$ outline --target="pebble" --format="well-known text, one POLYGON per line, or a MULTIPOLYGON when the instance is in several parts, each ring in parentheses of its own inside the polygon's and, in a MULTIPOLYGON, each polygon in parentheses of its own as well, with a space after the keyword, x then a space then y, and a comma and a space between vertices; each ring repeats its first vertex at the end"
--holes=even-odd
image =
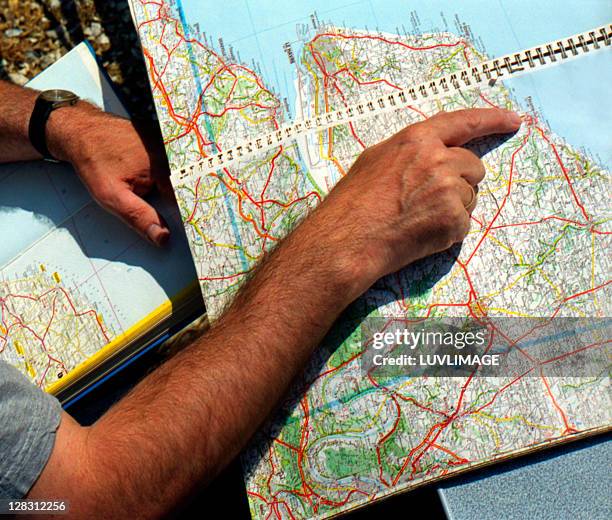
POLYGON ((105 34, 102 34, 96 38, 96 43, 102 47, 106 47, 110 45, 110 41, 109 37, 105 34))
POLYGON ((29 78, 24 75, 20 73, 16 72, 10 72, 12 73, 8 73, 8 79, 12 82, 19 85, 25 85, 29 80, 27 79, 29 78))
POLYGON ((90 27, 92 37, 99 37, 102 33, 102 28, 101 24, 97 22, 93 22, 90 27))
POLYGON ((10 38, 15 38, 21 35, 23 31, 21 29, 17 28, 12 28, 4 31, 4 33, 5 37, 10 38))

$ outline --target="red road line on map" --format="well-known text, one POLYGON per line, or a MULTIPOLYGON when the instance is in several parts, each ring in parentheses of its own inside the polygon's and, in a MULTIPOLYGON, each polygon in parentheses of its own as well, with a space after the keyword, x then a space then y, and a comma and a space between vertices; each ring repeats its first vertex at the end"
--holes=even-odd
POLYGON ((575 433, 577 430, 569 425, 567 417, 563 410, 558 404, 552 392, 546 377, 541 372, 541 379, 544 384, 548 394, 552 402, 554 407, 560 415, 564 424, 565 428, 564 434, 575 433))
POLYGON ((243 271, 241 272, 228 275, 213 277, 207 277, 209 276, 199 278, 200 281, 211 281, 226 280, 239 277, 247 274, 251 272, 251 270, 246 270, 248 271, 243 271))
POLYGON ((260 194, 260 202, 263 203, 263 198, 268 187, 274 171, 276 161, 283 151, 283 146, 281 145, 278 150, 276 154, 272 158, 268 175, 266 181, 262 190, 260 194))
POLYGON ((609 285, 612 281, 612 280, 608 280, 608 281, 602 284, 587 290, 576 293, 562 300, 562 302, 558 309, 555 311, 555 315, 556 314, 562 305, 568 301, 575 298, 594 292, 603 288, 609 285))
POLYGON ((196 181, 195 187, 194 190, 194 206, 192 211, 188 218, 185 220, 185 224, 190 223, 193 219, 195 215, 198 205, 198 192, 201 180, 201 177, 198 177, 196 181))
POLYGON ((556 220, 567 223, 575 225, 581 227, 585 227, 591 225, 587 223, 583 223, 573 220, 557 216, 558 215, 551 215, 541 219, 537 221, 530 221, 505 224, 497 226, 492 226, 491 230, 501 229, 511 227, 519 227, 532 225, 536 225, 544 223, 550 220, 556 220))
POLYGON ((299 448, 288 443, 284 441, 283 441, 279 438, 275 438, 274 441, 275 442, 285 447, 294 451, 299 452, 299 448))
MULTIPOLYGON (((433 448, 438 449, 457 459, 458 460, 453 463, 455 464, 464 464, 469 462, 469 460, 465 458, 458 456, 456 453, 449 449, 443 446, 434 443, 432 446, 433 448)), ((451 461, 447 463, 452 464, 451 461)))
POLYGON ((78 313, 67 292, 63 288, 59 287, 47 291, 37 298, 26 295, 18 295, 10 294, 0 300, 2 307, 2 320, 7 331, 6 336, 1 339, 6 343, 9 331, 18 326, 27 331, 35 337, 43 349, 48 359, 47 365, 40 379, 37 384, 41 387, 53 362, 66 370, 65 364, 60 360, 51 355, 48 350, 45 340, 49 330, 56 316, 57 293, 58 289, 65 297, 75 317, 81 317, 93 313, 102 333, 108 342, 108 338, 94 310, 78 313), (42 336, 37 333, 30 327, 23 322, 20 317, 11 312, 6 305, 6 300, 10 297, 14 297, 27 299, 38 302, 45 296, 54 293, 51 305, 51 316, 49 321, 42 336), (10 326, 6 326, 4 315, 5 311, 15 320, 10 326))
POLYGON ((561 159, 556 147, 545 134, 541 128, 536 126, 536 130, 549 145, 552 149, 560 167, 564 175, 570 189, 573 197, 577 205, 580 209, 585 219, 590 220, 590 218, 587 213, 584 207, 579 200, 575 192, 567 170, 561 159))
MULTIPOLYGON (((0 299, 0 303, 4 308, 7 298, 23 298, 38 302, 43 298, 52 293, 58 291, 62 292, 66 298, 66 300, 72 311, 75 317, 81 317, 89 314, 93 314, 104 337, 108 341, 109 339, 102 325, 99 320, 96 312, 93 308, 86 311, 78 312, 68 292, 62 287, 54 287, 42 293, 37 297, 29 296, 31 295, 8 294, 0 299)), ((7 308, 7 312, 14 316, 7 308)))
MULTIPOLYGON (((225 185, 227 189, 228 189, 237 196, 238 206, 238 211, 241 218, 246 222, 250 223, 257 234, 260 238, 268 238, 273 241, 278 241, 279 238, 269 235, 265 229, 263 221, 262 226, 263 231, 260 231, 253 217, 244 213, 243 208, 243 200, 239 193, 245 194, 244 195, 256 204, 252 199, 249 193, 243 189, 239 190, 236 189, 226 182, 216 173, 212 173, 208 175, 216 178, 225 185)), ((228 169, 224 169, 225 172, 229 174, 228 169)))

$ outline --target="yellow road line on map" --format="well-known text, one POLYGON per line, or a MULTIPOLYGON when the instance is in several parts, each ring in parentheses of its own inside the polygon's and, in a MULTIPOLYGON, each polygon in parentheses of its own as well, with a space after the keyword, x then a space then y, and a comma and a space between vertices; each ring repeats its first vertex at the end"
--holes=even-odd
POLYGON ((312 69, 307 61, 303 62, 305 63, 306 67, 311 74, 315 82, 314 108, 315 114, 316 115, 320 114, 319 113, 319 80, 317 76, 312 69))
MULTIPOLYGON (((333 134, 332 136, 333 128, 317 132, 319 147, 319 152, 321 157, 325 160, 332 162, 337 167, 340 174, 345 174, 336 159, 332 157, 330 153, 325 153, 323 143, 323 132, 327 131, 329 140, 328 150, 331 151, 333 144, 333 134)), ((315 115, 319 115, 319 83, 318 76, 314 72, 306 60, 305 64, 315 81, 315 115)))
POLYGON ((532 315, 509 310, 504 308, 490 307, 487 310, 490 312, 498 312, 514 316, 530 318, 533 317, 532 315))
POLYGON ((491 299, 513 288, 517 284, 519 283, 521 279, 531 274, 534 270, 533 268, 527 272, 520 275, 513 281, 508 285, 503 287, 498 290, 488 294, 480 296, 483 299, 491 299))
POLYGON ((516 257, 520 257, 519 258, 522 264, 523 263, 521 255, 517 252, 516 252, 510 247, 505 244, 498 239, 496 237, 489 233, 490 234, 486 237, 490 239, 490 240, 494 242, 502 248, 516 257))
POLYGON ((370 423, 373 424, 378 418, 382 412, 387 403, 390 398, 387 394, 384 398, 383 400, 378 408, 377 412, 372 416, 370 423))
POLYGON ((226 248, 232 250, 240 250, 240 247, 234 244, 230 244, 215 242, 211 239, 203 232, 198 224, 193 222, 187 223, 190 225, 205 243, 210 243, 215 247, 226 248))
POLYGON ((432 289, 434 295, 438 295, 439 293, 444 291, 444 288, 450 286, 454 278, 458 277, 460 275, 465 275, 464 271, 458 265, 454 265, 448 275, 435 285, 432 289))
MULTIPOLYGON (((442 58, 435 63, 434 67, 440 68, 438 69, 443 70, 443 67, 439 65, 440 63, 445 64, 451 61, 458 53, 462 52, 465 48, 463 47, 458 47, 457 49, 448 56, 444 58, 442 58)), ((465 57, 464 60, 465 62, 465 57)))
POLYGON ((561 298, 562 297, 562 293, 561 291, 549 278, 544 271, 539 268, 537 269, 540 275, 546 280, 556 293, 557 297, 561 298))
POLYGON ((522 415, 518 415, 507 417, 498 417, 488 414, 485 412, 478 412, 473 415, 479 415, 485 418, 492 420, 497 423, 520 421, 524 423, 525 425, 543 430, 550 429, 548 430, 553 430, 558 429, 554 426, 552 426, 535 423, 528 420, 522 415))
POLYGON ((274 116, 272 115, 269 116, 264 119, 262 119, 256 120, 252 119, 245 114, 244 113, 244 109, 238 111, 241 117, 242 117, 249 123, 253 125, 263 124, 270 121, 274 120, 274 116))
MULTIPOLYGON (((543 272, 537 267, 532 267, 531 269, 517 277, 514 281, 498 290, 481 297, 486 299, 490 299, 503 293, 513 288, 517 284, 524 278, 536 272, 543 274, 543 272)), ((554 285, 552 285, 553 289, 558 290, 554 285)), ((548 281, 548 278, 544 278, 548 281)))
POLYGON ((498 434, 492 426, 486 422, 480 417, 479 418, 480 413, 476 414, 472 414, 474 420, 488 431, 495 443, 496 448, 499 448, 501 443, 498 434))

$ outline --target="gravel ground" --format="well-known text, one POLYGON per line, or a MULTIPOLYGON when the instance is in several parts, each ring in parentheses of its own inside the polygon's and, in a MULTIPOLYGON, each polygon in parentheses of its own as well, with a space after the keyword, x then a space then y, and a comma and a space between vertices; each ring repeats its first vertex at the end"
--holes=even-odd
POLYGON ((18 84, 23 84, 47 67, 83 40, 88 40, 95 50, 100 62, 121 91, 128 108, 133 115, 142 118, 154 118, 154 111, 143 59, 141 55, 137 36, 131 20, 127 1, 113 0, 0 0, 0 79, 6 79, 18 84))

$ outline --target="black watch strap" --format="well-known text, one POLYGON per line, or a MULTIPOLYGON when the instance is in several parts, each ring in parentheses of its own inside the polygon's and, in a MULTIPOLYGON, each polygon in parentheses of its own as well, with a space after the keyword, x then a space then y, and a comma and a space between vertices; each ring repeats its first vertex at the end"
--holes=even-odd
POLYGON ((46 126, 51 113, 55 110, 64 107, 74 105, 79 99, 77 95, 70 91, 58 89, 52 89, 41 92, 37 98, 30 118, 28 131, 30 141, 34 148, 47 160, 58 162, 53 157, 49 151, 46 137, 46 126))
POLYGON ((46 100, 39 96, 36 101, 29 122, 29 138, 32 145, 46 160, 55 160, 49 151, 46 138, 46 128, 47 120, 54 109, 54 105, 51 101, 46 100))

